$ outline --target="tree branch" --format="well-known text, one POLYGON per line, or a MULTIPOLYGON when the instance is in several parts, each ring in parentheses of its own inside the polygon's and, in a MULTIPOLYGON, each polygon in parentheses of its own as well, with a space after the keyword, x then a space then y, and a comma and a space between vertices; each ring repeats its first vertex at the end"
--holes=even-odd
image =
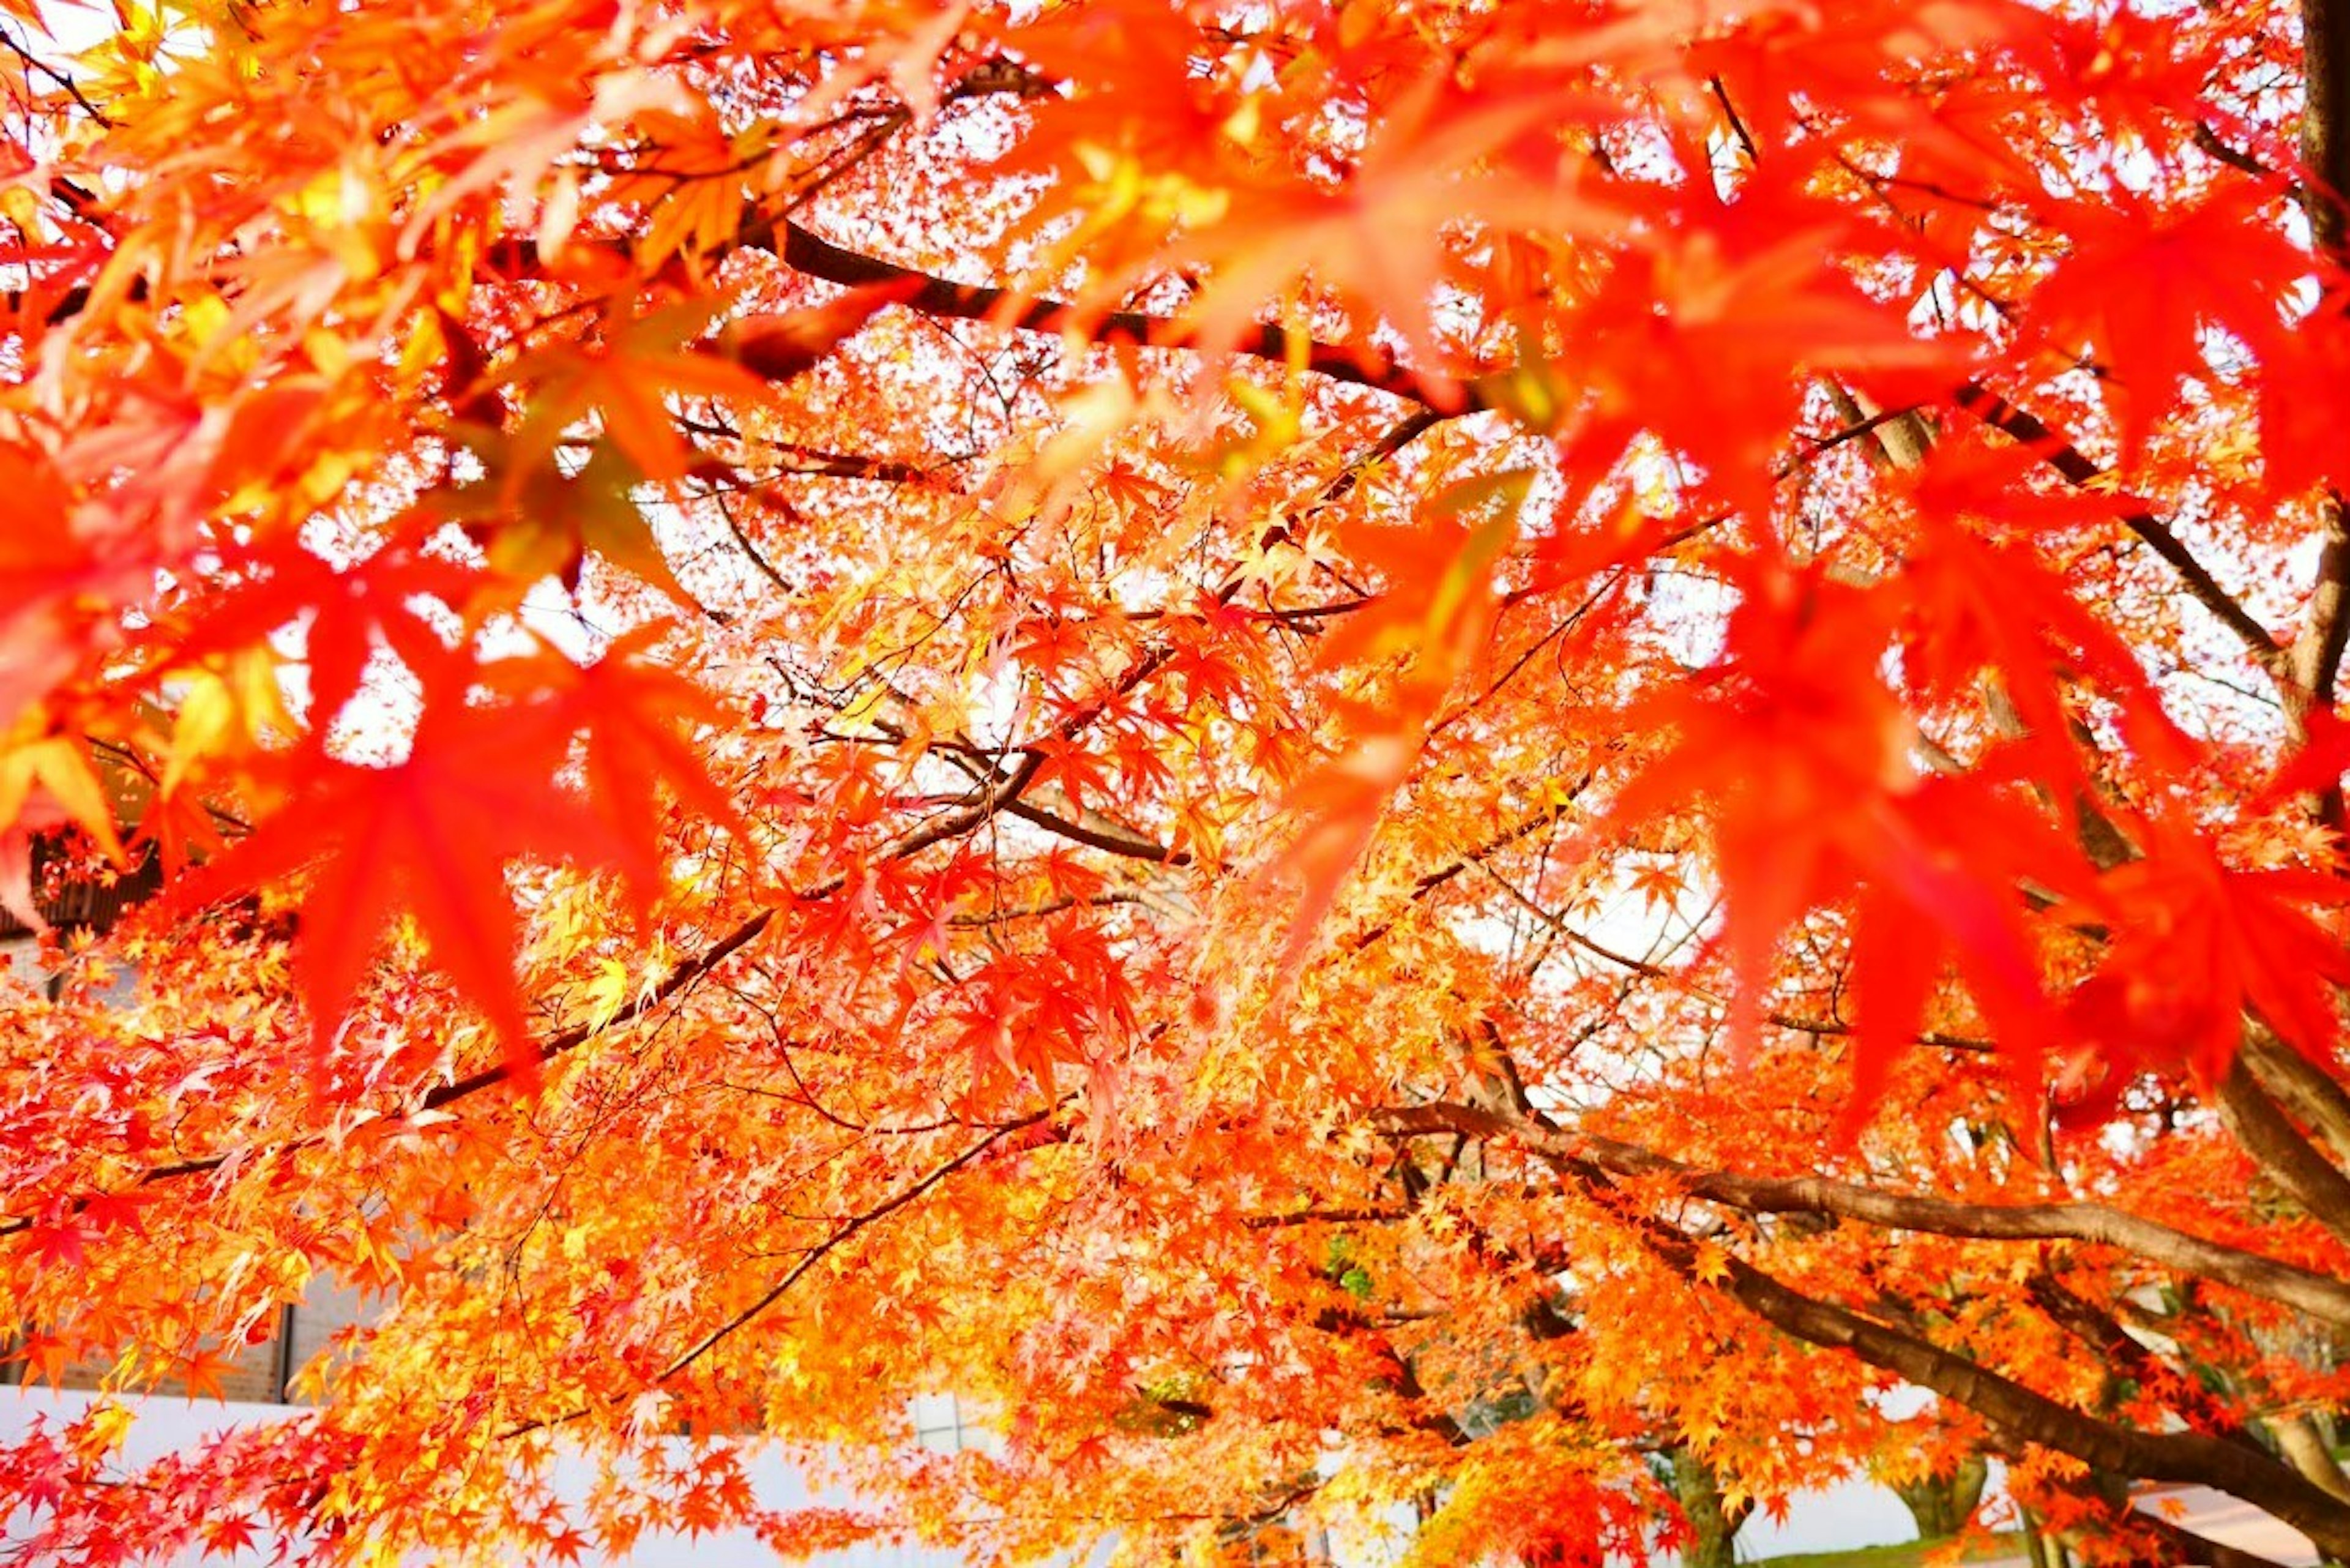
POLYGON ((2081 1202, 2028 1205, 1969 1204, 1903 1195, 1819 1177, 1764 1178, 1701 1169, 1628 1143, 1567 1131, 1555 1131, 1480 1106, 1441 1102, 1379 1110, 1372 1119, 1385 1130, 1457 1131, 1482 1138, 1516 1138, 1547 1161, 1577 1161, 1613 1176, 1674 1177, 1688 1196, 1752 1214, 1820 1214, 1896 1229, 1973 1240, 2038 1241, 2069 1240, 2112 1246, 2183 1273, 2202 1276, 2294 1308, 2324 1322, 2350 1326, 2350 1282, 2205 1240, 2104 1205, 2081 1202))
POLYGON ((1074 820, 1023 799, 1007 803, 1003 812, 1060 837, 1119 857, 1168 865, 1189 865, 1192 858, 1189 851, 1174 849, 1112 821, 1099 813, 1087 813, 1083 821, 1074 820))
POLYGON ((2338 0, 2301 0, 2304 100, 2301 122, 2301 155, 2308 178, 2303 184, 2303 202, 2315 248, 2340 266, 2350 263, 2350 232, 2345 232, 2344 200, 2350 192, 2350 6, 2338 0))
POLYGON ((2241 1054, 2219 1086, 2218 1107, 2230 1131, 2266 1174, 2278 1182, 2310 1217, 2337 1238, 2350 1244, 2350 1179, 2328 1161, 2300 1133, 2260 1084, 2241 1054))
POLYGON ((2173 1563, 2191 1565, 2195 1568, 2284 1568, 2276 1560, 2206 1537, 2148 1511, 2139 1510, 2134 1523, 2157 1534, 2177 1555, 2161 1560, 2165 1568, 2173 1563))
MULTIPOLYGON (((2345 646, 2350 646, 2350 509, 2340 493, 2329 490, 2319 501, 2319 553, 2303 626, 2287 658, 2284 704, 2295 741, 2306 741, 2309 714, 2332 710, 2345 646)), ((2345 825, 2345 798, 2337 779, 2314 793, 2316 819, 2339 834, 2345 825)), ((2335 211, 2331 198, 2318 198, 2312 202, 2335 211)))
MULTIPOLYGON (((1057 335, 1072 332, 1094 343, 1180 349, 1201 348, 1196 327, 1171 318, 1128 310, 1101 311, 990 286, 960 284, 845 249, 785 219, 775 253, 785 265, 808 276, 850 287, 886 286, 907 291, 901 300, 909 308, 933 316, 991 321, 1012 328, 1057 335)), ((1306 369, 1326 377, 1389 393, 1445 415, 1467 413, 1487 405, 1474 389, 1414 372, 1380 347, 1340 347, 1298 337, 1275 326, 1259 324, 1227 347, 1242 355, 1283 363, 1300 357, 1306 369)))
MULTIPOLYGON (((2285 1467, 2224 1439, 2192 1432, 2148 1433, 2111 1423, 2042 1396, 1974 1361, 1874 1322, 1846 1308, 1804 1295, 1734 1256, 1723 1259, 1722 1291, 1766 1322, 1805 1343, 1850 1351, 1863 1360, 1976 1411, 2022 1441, 2054 1447, 2104 1469, 2137 1478, 2210 1485, 2298 1528, 2332 1555, 2350 1554, 2350 1509, 2285 1467)), ((1695 1245, 1679 1237, 1679 1248, 1658 1244, 1659 1254, 1690 1279, 1696 1278, 1695 1245)))
POLYGON ((2033 1273, 2023 1284, 2026 1297, 2056 1324, 2094 1353, 2118 1375, 2137 1384, 2147 1394, 2159 1393, 2170 1407, 2202 1429, 2262 1453, 2236 1415, 2191 1377, 2162 1362, 2149 1348, 2136 1338, 2109 1313, 2069 1290, 2045 1271, 2033 1273))
MULTIPOLYGON (((700 953, 675 965, 660 984, 633 998, 599 1024, 576 1026, 546 1038, 531 1055, 542 1065, 662 1006, 761 935, 785 905, 775 904, 755 911, 700 953)), ((1003 811, 1035 782, 1045 763, 1043 753, 1032 753, 1008 772, 976 784, 961 805, 893 841, 880 855, 886 860, 904 859, 941 842, 972 832, 1003 811)), ((252 1164, 323 1143, 324 1133, 255 1147, 251 1146, 150 1168, 127 1185, 135 1189, 221 1170, 233 1163, 252 1164)), ((1073 736, 1166 663, 1173 649, 1164 645, 1144 653, 1098 701, 1063 718, 1053 729, 1056 736, 1073 736)), ((385 1126, 444 1106, 511 1081, 515 1069, 503 1063, 431 1089, 414 1105, 387 1118, 385 1126)), ((837 874, 795 894, 792 902, 806 903, 830 897, 845 885, 846 877, 837 874)), ((28 1217, 0 1219, 0 1238, 25 1231, 33 1224, 28 1217)), ((88 1207, 86 1198, 71 1206, 77 1213, 88 1207)))
POLYGON ((2287 1113, 2310 1127, 2331 1151, 2335 1163, 2350 1162, 2350 1095, 2332 1075, 2257 1023, 2247 1030, 2241 1054, 2262 1085, 2287 1113))
MULTIPOLYGON (((1070 1099, 1066 1096, 1030 1115, 998 1126, 978 1141, 880 1202, 848 1218, 821 1241, 809 1249, 777 1283, 675 1356, 650 1380, 652 1386, 671 1382, 709 1354, 713 1348, 773 1306, 821 1262, 868 1228, 909 1205, 986 1153, 1009 1134, 1037 1125, 1070 1099)), ((498 1435, 503 1439, 577 1420, 589 1413, 585 1407, 557 1416, 524 1421, 498 1435)))
POLYGON ((2320 502, 2320 553, 2303 628, 2294 642, 2288 665, 2293 688, 2288 705, 2297 717, 2310 709, 2330 709, 2334 700, 2336 680, 2346 644, 2350 644, 2350 523, 2342 496, 2329 493, 2320 502))
MULTIPOLYGON (((1649 1253, 1694 1286, 1716 1277, 1717 1288, 1765 1322, 1804 1343, 1846 1351, 1980 1414, 2019 1441, 2057 1449, 2099 1469, 2141 1479, 2210 1485, 2291 1523, 2333 1556, 2350 1556, 2350 1509, 2285 1465, 2220 1438, 2191 1432, 2150 1433, 2102 1419, 2037 1393, 1976 1361, 1870 1319, 1848 1308, 1804 1294, 1732 1254, 1700 1261, 1697 1241, 1659 1220, 1627 1215, 1649 1253)), ((1490 1113, 1476 1113, 1527 1139, 1559 1175, 1604 1202, 1620 1205, 1624 1197, 1598 1165, 1569 1148, 1545 1149, 1538 1129, 1513 1125, 1490 1113)))
MULTIPOLYGON (((2197 601, 2237 636, 2256 661, 2273 673, 2284 673, 2287 651, 2210 572, 2168 525, 2147 511, 2122 512, 2122 523, 2174 569, 2197 601)), ((2033 415, 1978 383, 1970 382, 1957 389, 1953 401, 1982 422, 2033 449, 2048 465, 2076 488, 2095 489, 2106 479, 2106 471, 2033 415)))

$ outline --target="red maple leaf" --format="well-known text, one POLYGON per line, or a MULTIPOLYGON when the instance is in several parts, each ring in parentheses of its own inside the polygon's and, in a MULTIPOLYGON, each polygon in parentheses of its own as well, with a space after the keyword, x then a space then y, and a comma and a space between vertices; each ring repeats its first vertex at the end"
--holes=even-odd
POLYGON ((1634 707, 1624 719, 1630 732, 1667 730, 1676 737, 1667 753, 1625 786, 1604 826, 1618 829, 1704 803, 1725 902, 1720 943, 1733 973, 1732 1039, 1750 1045, 1759 1033, 1773 957, 1783 933, 1809 909, 1856 898, 1857 1116, 1917 1022, 1949 961, 1967 976, 1978 1001, 2028 1059, 2039 1035, 2037 970, 2022 928, 2016 882, 2025 873, 2065 886, 2074 857, 2043 820, 2004 799, 1991 777, 1921 781, 1910 759, 1914 725, 1888 688, 1856 673, 1878 667, 1892 630, 1887 597, 1769 566, 1745 567, 1745 597, 1731 623, 1727 659, 1696 681, 1634 707))
POLYGON ((1731 504, 1763 515, 1775 483, 1775 460, 1807 394, 1804 375, 1833 370, 1877 389, 1879 403, 1896 407, 1955 380, 1965 349, 1956 339, 1921 339, 1908 327, 1901 306, 1872 299, 1857 286, 1840 258, 1868 251, 1866 236, 1851 216, 1782 185, 1759 183, 1620 263, 1583 313, 1591 336, 1576 360, 1599 389, 1586 440, 1611 452, 1641 429, 1695 459, 1731 504))
POLYGON ((362 766, 317 755, 308 761, 291 801, 259 833, 175 888, 171 906, 183 909, 309 868, 296 971, 311 1006, 314 1050, 322 1060, 383 933, 404 913, 413 918, 440 967, 494 1024, 517 1073, 529 1074, 536 1059, 515 995, 511 967, 517 924, 505 880, 505 866, 522 856, 589 866, 639 864, 641 857, 603 818, 558 787, 555 776, 567 756, 568 733, 545 722, 515 722, 509 710, 466 706, 463 673, 438 672, 428 683, 428 700, 406 761, 387 766, 362 766))
POLYGON ((416 670, 442 659, 442 633, 416 608, 419 598, 433 598, 462 609, 484 582, 479 572, 452 561, 424 554, 409 539, 396 538, 358 561, 340 566, 298 548, 277 549, 243 564, 234 587, 197 606, 201 617, 182 649, 182 659, 191 664, 261 643, 280 628, 299 623, 306 627, 311 725, 322 732, 358 689, 378 647, 388 648, 416 670))
POLYGON ((2158 820, 2141 828, 2147 854, 2106 874, 2095 895, 2079 905, 2083 919, 2112 930, 2106 962, 2073 996, 2067 1012, 2082 1046, 2120 1067, 2124 1081, 2136 1070, 2173 1071, 2183 1067, 2206 1087, 2224 1075, 2242 1036, 2243 1015, 2250 1011, 2311 1059, 2329 1064, 2342 1031, 2334 994, 2350 982, 2350 959, 2338 934, 2310 911, 2340 908, 2350 890, 2337 878, 2293 869, 2241 870, 2228 867, 2203 836, 2184 824, 2158 820))
POLYGON ((2223 327, 2262 358, 2286 335, 2280 310, 2287 290, 2313 265, 2267 211, 2278 199, 2276 191, 2241 181, 2181 211, 2158 210, 2124 190, 2103 192, 2067 207, 2063 220, 2073 248, 2032 296, 2030 317, 2066 351, 2086 343, 2126 395, 2116 415, 2126 451, 2136 452, 2153 419, 2168 407, 2183 378, 2205 371, 2201 336, 2207 327, 2223 327))
POLYGON ((709 692, 647 657, 672 629, 665 621, 635 628, 614 641, 595 664, 577 668, 546 660, 514 661, 524 691, 545 693, 536 704, 517 709, 515 722, 545 724, 542 743, 558 754, 577 732, 585 733, 584 766, 589 803, 625 876, 641 893, 659 886, 659 868, 652 833, 660 817, 660 789, 665 784, 681 802, 741 837, 746 833, 731 796, 710 777, 705 759, 689 737, 694 724, 721 724, 726 716, 709 692))

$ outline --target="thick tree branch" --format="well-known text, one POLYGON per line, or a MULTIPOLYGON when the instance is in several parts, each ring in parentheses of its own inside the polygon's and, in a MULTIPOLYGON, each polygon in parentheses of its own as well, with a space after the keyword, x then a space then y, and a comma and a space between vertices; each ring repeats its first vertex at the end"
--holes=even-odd
POLYGON ((2260 1083, 2287 1113, 2309 1127, 2331 1152, 2336 1164, 2350 1164, 2350 1095, 2332 1075, 2264 1027, 2256 1024, 2247 1030, 2241 1055, 2260 1083))
MULTIPOLYGON (((2285 1466, 2219 1438, 2190 1432, 2148 1433, 2108 1422, 2048 1398, 1961 1355, 1884 1326, 1849 1309, 1804 1295, 1735 1257, 1728 1257, 1721 1289, 1766 1322, 1805 1343, 1850 1351, 1861 1359, 1976 1411, 2019 1440, 2057 1449, 2100 1469, 2136 1478, 2210 1485, 2289 1522, 2334 1556, 2350 1553, 2350 1509, 2285 1466)), ((1682 1239, 1679 1248, 1659 1242, 1659 1253, 1691 1278, 1698 1267, 1694 1246, 1682 1239)))
MULTIPOLYGON (((913 310, 935 316, 992 321, 1008 327, 1053 334, 1075 333, 1091 342, 1178 349, 1203 348, 1194 326, 1168 317, 1125 310, 1100 311, 989 286, 959 284, 839 247, 797 223, 785 220, 775 253, 785 265, 808 276, 849 287, 884 286, 907 291, 901 302, 913 310)), ((1309 339, 1302 341, 1282 327, 1263 324, 1247 330, 1232 345, 1206 345, 1274 362, 1289 362, 1295 354, 1309 370, 1335 379, 1381 390, 1447 415, 1470 412, 1485 405, 1474 389, 1411 370, 1384 348, 1340 347, 1309 339)))
MULTIPOLYGON (((2298 722, 2310 711, 2330 709, 2334 702, 2336 681, 2346 644, 2350 644, 2350 515, 2341 496, 2329 493, 2320 500, 2320 552, 2302 631, 2293 643, 2287 668, 2292 681, 2286 694, 2288 711, 2298 722)), ((2338 788, 2329 801, 2328 822, 2339 827, 2342 805, 2338 788)))
MULTIPOLYGON (((2330 711, 2334 702, 2338 673, 2350 636, 2350 509, 2340 493, 2330 490, 2318 500, 2320 549, 2302 628, 2289 653, 2282 697, 2294 740, 2306 741, 2311 714, 2330 711)), ((2311 804, 2317 820, 2339 835, 2350 818, 2338 778, 2317 790, 2311 804)), ((2333 198, 2321 194, 2312 199, 2311 206, 2336 212, 2333 198)))
MULTIPOLYGON (((2350 5, 2342 0, 2301 0, 2304 94, 2300 132, 2302 203, 2315 250, 2338 270, 2350 268, 2350 223, 2345 223, 2345 199, 2350 199, 2350 5)), ((2293 648, 2288 706, 2297 724, 2309 709, 2330 709, 2345 646, 2350 646, 2350 509, 2340 493, 2330 492, 2321 499, 2322 547, 2303 628, 2293 648)), ((2345 798, 2338 785, 2323 793, 2317 802, 2320 819, 2338 831, 2345 826, 2345 798)))
POLYGON ((2103 1205, 2079 1202, 2012 1206, 1961 1203, 1898 1194, 1820 1177, 1765 1178, 1700 1168, 1627 1143, 1566 1131, 1554 1131, 1477 1106, 1436 1103, 1382 1110, 1373 1119, 1385 1130, 1454 1131, 1478 1137, 1515 1137, 1546 1160, 1577 1160, 1613 1176, 1672 1177, 1689 1196, 1752 1214, 1820 1214, 1896 1229, 1973 1240, 2038 1241, 2067 1240, 2112 1246, 2183 1273, 2201 1276, 2294 1308, 2322 1321, 2350 1326, 2350 1283, 2205 1240, 2103 1205))
MULTIPOLYGON (((1300 362, 1312 373, 1404 399, 1440 417, 1458 416, 1490 406, 1475 385, 1413 370, 1383 347, 1346 347, 1299 337, 1278 326, 1256 324, 1227 344, 1203 342, 1193 324, 1134 310, 1101 310, 987 285, 962 284, 839 246, 790 219, 761 219, 746 224, 736 242, 745 248, 767 251, 802 275, 847 287, 886 286, 901 292, 899 302, 914 311, 935 317, 992 322, 1009 328, 1062 336, 1071 334, 1103 346, 1125 344, 1167 349, 1217 349, 1278 363, 1300 362)), ((534 275, 542 269, 536 244, 518 238, 493 248, 486 259, 493 269, 509 278, 534 275)), ((46 320, 54 327, 84 313, 92 296, 88 286, 66 288, 45 306, 46 320)), ((886 477, 879 473, 835 472, 835 465, 819 464, 816 472, 833 477, 886 477)), ((33 296, 11 290, 5 296, 11 307, 21 308, 33 296)), ((144 297, 143 281, 132 280, 131 298, 144 297)))
MULTIPOLYGON (((2149 1433, 2106 1420, 2044 1397, 1981 1364, 1839 1305, 1806 1295, 1732 1254, 1701 1261, 1694 1240, 1659 1220, 1632 1217, 1636 1231, 1653 1255, 1694 1285, 1714 1277, 1719 1289, 1765 1322, 1805 1344, 1843 1350, 1979 1413, 2019 1442, 2059 1449, 2101 1470, 2140 1479, 2210 1485, 2295 1526, 2331 1555, 2350 1556, 2350 1509, 2285 1465, 2220 1438, 2190 1432, 2149 1433)), ((1620 1205, 1624 1197, 1599 1166, 1575 1152, 1543 1150, 1538 1128, 1520 1131, 1561 1177, 1606 1202, 1620 1205)))
POLYGON ((2350 1179, 2328 1161, 2305 1139, 2261 1085, 2241 1055, 2219 1086, 2218 1107, 2230 1131, 2265 1172, 2288 1192, 2305 1212, 2337 1238, 2350 1243, 2350 1179))
MULTIPOLYGON (((2350 1326, 2350 1286, 2333 1278, 2202 1239, 2131 1214, 2093 1203, 2004 1206, 1959 1203, 1898 1195, 1821 1178, 1765 1179, 1700 1171, 1687 1179, 1690 1195, 1754 1214, 1817 1213, 1897 1229, 1974 1240, 2041 1241, 2070 1240, 2114 1247, 2185 1274, 2199 1275, 2295 1308, 2321 1320, 2350 1326)), ((1603 1149, 1600 1160, 1625 1174, 1664 1168, 1669 1163, 1644 1152, 1614 1147, 1603 1149)))
MULTIPOLYGON (((2219 582, 2168 525, 2150 513, 2143 510, 2121 513, 2121 522, 2175 570, 2193 597, 2236 636, 2258 663, 2273 673, 2283 673, 2288 654, 2273 636, 2219 582)), ((1954 393, 1954 400, 1975 418, 2032 449, 2073 486, 2092 489, 2105 478, 2105 471, 2079 449, 2054 433, 2043 421, 1978 383, 1968 383, 1954 393)))
POLYGON ((2350 6, 2338 0, 2302 0, 2300 7, 2303 35, 2304 100, 2300 132, 2302 161, 2309 178, 2303 184, 2304 206, 2315 247, 2340 265, 2350 261, 2350 231, 2345 231, 2344 201, 2350 193, 2350 6))
POLYGON ((2350 1477, 2334 1458, 2327 1441, 2305 1410, 2295 1410, 2265 1417, 2262 1424, 2275 1441, 2280 1453, 2305 1478, 2335 1497, 2350 1502, 2350 1477))

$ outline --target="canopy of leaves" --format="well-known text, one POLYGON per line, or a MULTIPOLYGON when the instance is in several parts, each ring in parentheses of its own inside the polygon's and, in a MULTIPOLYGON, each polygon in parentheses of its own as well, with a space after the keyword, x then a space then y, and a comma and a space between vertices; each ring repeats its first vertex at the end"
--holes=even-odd
POLYGON ((125 1458, 119 1408, 0 1443, 0 1522, 32 1562, 93 1565, 275 1539, 316 1562, 623 1549, 647 1528, 753 1522, 803 1554, 886 1527, 1008 1562, 1114 1536, 1130 1562, 1287 1557, 1315 1530, 1389 1535, 1413 1563, 1598 1562, 1690 1521, 1645 1455, 1714 1478, 1724 1519, 1861 1467, 1902 1482, 2002 1453, 2018 1497, 2094 1554, 2207 1561, 2207 1545, 2120 1506, 2137 1480, 2214 1484, 2350 1556, 2350 1490, 2323 1437, 2350 1391, 2350 1101, 2338 665, 2349 636, 2349 8, 2013 0, 1060 0, 1045 5, 716 0, 118 0, 112 11, 0 0, 0 901, 64 980, 0 996, 0 1313, 28 1378, 96 1366, 111 1392, 216 1388, 224 1355, 322 1276, 378 1296, 375 1318, 305 1378, 312 1409, 151 1465, 125 1458), (821 1451, 878 1511, 766 1516, 743 1480, 742 1449, 769 1439, 821 1451), (909 1466, 907 1397, 951 1391, 997 1440, 909 1466), (105 934, 70 922, 78 896, 161 868, 167 890, 105 934), (558 1449, 594 1455, 607 1483, 565 1501, 547 1480, 558 1449))

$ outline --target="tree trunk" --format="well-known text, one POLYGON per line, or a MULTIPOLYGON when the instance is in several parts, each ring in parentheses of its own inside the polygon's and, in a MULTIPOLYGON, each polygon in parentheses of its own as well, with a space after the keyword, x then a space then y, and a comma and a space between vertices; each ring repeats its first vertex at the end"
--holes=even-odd
POLYGON ((2265 1423, 2285 1458, 2308 1480, 2335 1496, 2350 1501, 2350 1480, 2327 1447, 2314 1421, 2304 1414, 2272 1417, 2265 1423))
POLYGON ((1734 1568, 1734 1538, 1754 1506, 1750 1501, 1731 1504, 1724 1497, 1718 1476, 1710 1463, 1685 1447, 1667 1449, 1662 1457, 1678 1502, 1693 1535, 1681 1553, 1682 1568, 1734 1568))
POLYGON ((2031 1568, 2069 1568, 2069 1554, 2061 1542, 2043 1533, 2039 1528, 2036 1517, 2027 1511, 2022 1514, 2022 1536, 2031 1568))
POLYGON ((1922 1540, 1935 1540, 1956 1534, 1965 1527, 1980 1503, 1989 1477, 1987 1463, 1981 1456, 1970 1456, 1947 1475, 1928 1477, 1893 1488, 1913 1516, 1922 1540))

